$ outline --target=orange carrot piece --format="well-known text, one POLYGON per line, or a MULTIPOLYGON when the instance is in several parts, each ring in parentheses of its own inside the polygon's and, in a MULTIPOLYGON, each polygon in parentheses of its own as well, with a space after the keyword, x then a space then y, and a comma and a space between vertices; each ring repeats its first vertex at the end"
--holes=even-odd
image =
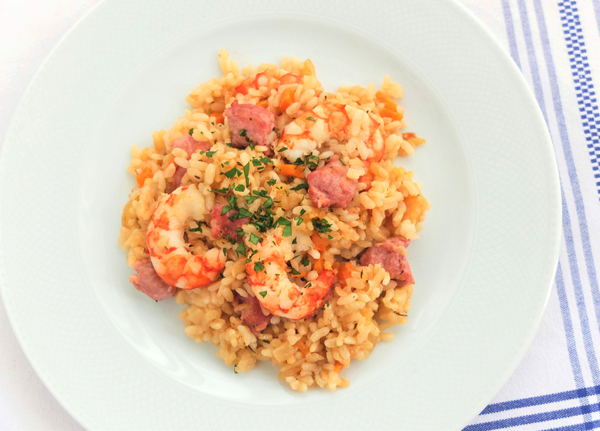
POLYGON ((142 187, 144 184, 146 179, 151 178, 153 177, 153 173, 151 169, 146 167, 136 174, 136 181, 139 187, 142 187))
POLYGON ((311 234, 311 239, 313 243, 314 247, 313 248, 321 253, 322 253, 326 250, 327 246, 327 241, 326 241, 320 236, 318 232, 313 232, 312 236, 311 234))
POLYGON ((406 210, 402 217, 402 221, 406 220, 410 220, 414 225, 419 221, 426 210, 427 206, 427 201, 423 196, 419 195, 417 196, 408 196, 404 198, 404 202, 406 206, 406 210))
POLYGON ((297 178, 304 178, 304 169, 302 166, 291 164, 282 164, 284 165, 279 165, 277 168, 282 175, 289 176, 297 178))
POLYGON ((391 110, 396 110, 396 108, 397 104, 380 90, 376 92, 376 97, 379 102, 384 104, 384 107, 391 110))
POLYGON ((387 109, 389 108, 385 107, 380 111, 381 118, 386 117, 390 118, 395 121, 402 121, 403 117, 403 114, 398 112, 396 108, 392 109, 387 109))
POLYGON ((310 352, 310 350, 308 346, 302 341, 299 341, 293 346, 297 347, 300 352, 305 356, 310 352))
POLYGON ((294 103, 294 95, 295 91, 291 88, 287 87, 282 93, 280 99, 280 111, 285 112, 289 106, 293 103, 294 103))
POLYGON ((222 112, 212 112, 214 113, 210 114, 210 117, 212 117, 215 119, 215 123, 220 124, 224 124, 224 117, 222 112))
POLYGON ((414 147, 424 144, 426 142, 425 139, 420 138, 414 133, 403 133, 402 136, 403 139, 408 142, 414 147))
POLYGON ((319 275, 323 272, 324 268, 324 258, 321 256, 320 258, 314 261, 313 266, 313 270, 315 270, 319 275))
POLYGON ((263 107, 263 108, 267 109, 269 105, 268 99, 265 99, 258 102, 257 101, 257 106, 263 107))
POLYGON ((344 368, 343 364, 338 361, 335 361, 334 367, 334 371, 339 374, 343 369, 344 368))
POLYGON ((349 262, 347 262, 343 265, 342 265, 337 275, 338 275, 339 283, 343 286, 341 287, 345 287, 347 282, 347 279, 350 278, 353 271, 356 271, 356 268, 349 262))

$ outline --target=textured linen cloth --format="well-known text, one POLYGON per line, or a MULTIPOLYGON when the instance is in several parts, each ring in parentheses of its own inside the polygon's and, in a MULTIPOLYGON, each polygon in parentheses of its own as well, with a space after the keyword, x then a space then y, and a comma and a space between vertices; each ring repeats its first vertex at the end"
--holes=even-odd
MULTIPOLYGON (((538 332, 523 360, 511 378, 487 408, 465 430, 513 429, 518 430, 600 430, 600 290, 596 268, 600 261, 600 140, 599 136, 600 116, 595 88, 600 82, 600 0, 459 0, 492 32, 517 64, 535 95, 549 128, 555 150, 562 188, 563 234, 560 259, 546 312, 538 332)), ((3 138, 18 101, 27 83, 57 40, 98 0, 57 0, 52 2, 31 0, 2 0, 0 6, 0 138, 3 138)), ((55 401, 28 364, 9 327, 4 310, 0 309, 0 429, 82 429, 55 401)))
POLYGON ((547 123, 552 139, 561 180, 563 229, 560 258, 547 309, 539 330, 525 357, 509 381, 491 403, 465 430, 517 429, 522 430, 581 430, 600 429, 600 293, 597 270, 600 256, 600 142, 599 137, 600 117, 595 86, 600 84, 600 0, 504 0, 468 1, 464 3, 491 30, 509 53, 523 74, 535 96, 547 123))

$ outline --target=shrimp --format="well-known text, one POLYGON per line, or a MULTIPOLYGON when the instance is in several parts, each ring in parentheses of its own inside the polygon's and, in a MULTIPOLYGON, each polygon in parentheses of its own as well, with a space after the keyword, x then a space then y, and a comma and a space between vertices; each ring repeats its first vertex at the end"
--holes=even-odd
POLYGON ((382 160, 384 153, 383 140, 378 130, 380 124, 370 116, 367 112, 355 107, 327 102, 303 113, 286 126, 278 143, 278 151, 282 151, 285 157, 290 161, 295 162, 298 158, 302 159, 320 147, 323 143, 333 139, 339 141, 348 140, 354 138, 360 140, 365 143, 367 151, 360 155, 367 162, 382 160))
POLYGON ((296 74, 288 73, 278 78, 274 76, 274 71, 271 69, 266 69, 265 71, 257 73, 255 76, 251 76, 245 79, 241 84, 236 87, 235 92, 243 95, 247 95, 250 88, 257 89, 264 87, 269 90, 276 89, 281 85, 297 84, 302 82, 302 77, 296 74))
POLYGON ((192 289, 204 286, 214 281, 219 275, 225 265, 226 258, 221 249, 214 248, 200 255, 193 255, 186 247, 184 236, 187 222, 191 219, 200 221, 208 211, 205 204, 205 198, 194 185, 180 187, 160 200, 154 212, 148 227, 146 239, 152 263, 157 273, 169 286, 185 289, 192 289))
POLYGON ((305 319, 324 304, 334 278, 333 272, 325 269, 316 279, 307 283, 303 286, 299 286, 289 279, 287 273, 286 256, 291 254, 290 238, 282 237, 279 229, 276 233, 270 232, 257 246, 258 250, 246 267, 249 285, 262 306, 274 315, 295 320, 305 319))
POLYGON ((343 105, 339 105, 327 103, 316 107, 314 110, 307 111, 296 118, 284 128, 283 132, 278 145, 279 151, 283 150, 283 154, 288 160, 293 162, 310 154, 322 144, 327 141, 333 138, 340 140, 346 133, 347 127, 350 122, 343 105))

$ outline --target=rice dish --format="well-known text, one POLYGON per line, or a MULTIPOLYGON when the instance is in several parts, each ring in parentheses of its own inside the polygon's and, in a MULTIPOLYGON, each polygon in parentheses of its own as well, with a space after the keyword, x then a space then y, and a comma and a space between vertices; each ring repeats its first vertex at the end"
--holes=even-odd
POLYGON ((170 129, 152 132, 153 145, 141 149, 133 145, 128 170, 138 181, 123 212, 119 241, 134 272, 130 279, 134 287, 155 300, 173 300, 185 307, 179 316, 186 334, 197 342, 209 342, 218 347, 217 354, 236 373, 249 372, 261 360, 279 367, 279 378, 297 392, 318 386, 332 390, 350 384, 341 376, 353 359, 365 360, 379 341, 391 341, 395 336, 387 328, 407 322, 414 282, 406 251, 411 241, 418 239, 429 205, 411 171, 393 165, 395 158, 410 156, 425 140, 408 131, 403 109, 394 101, 403 97, 402 87, 386 76, 381 87, 340 86, 335 94, 325 91, 318 80, 313 62, 283 57, 280 65, 266 64, 242 69, 221 49, 218 60, 224 74, 193 89, 186 101, 190 106, 170 129))

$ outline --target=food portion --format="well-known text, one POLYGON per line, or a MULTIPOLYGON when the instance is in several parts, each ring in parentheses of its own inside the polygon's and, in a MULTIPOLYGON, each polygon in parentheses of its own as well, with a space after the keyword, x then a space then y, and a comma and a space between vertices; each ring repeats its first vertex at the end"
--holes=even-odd
POLYGON ((173 299, 186 308, 180 314, 186 334, 198 342, 211 342, 218 347, 217 355, 237 373, 249 371, 261 360, 279 367, 279 378, 299 392, 315 386, 332 390, 350 384, 341 376, 353 359, 365 360, 379 341, 391 341, 395 335, 387 328, 407 321, 414 281, 407 249, 419 236, 429 205, 411 171, 392 165, 397 156, 410 156, 424 140, 406 129, 403 109, 395 102, 402 97, 402 87, 386 76, 381 87, 340 86, 335 94, 323 90, 311 61, 284 57, 280 65, 261 64, 255 71, 250 65, 241 71, 224 49, 218 54, 223 75, 196 87, 186 99, 191 107, 170 129, 153 132, 153 145, 140 149, 134 145, 128 171, 136 177, 136 185, 123 212, 120 242, 135 273, 129 277, 134 288, 156 301, 173 299))

